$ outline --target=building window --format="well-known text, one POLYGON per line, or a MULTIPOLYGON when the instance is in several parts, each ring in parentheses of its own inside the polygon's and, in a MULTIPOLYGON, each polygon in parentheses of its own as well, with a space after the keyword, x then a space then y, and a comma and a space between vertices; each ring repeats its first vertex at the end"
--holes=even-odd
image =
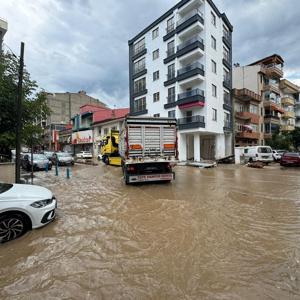
POLYGON ((212 109, 212 114, 213 112, 212 117, 212 119, 213 121, 217 121, 217 110, 216 109, 212 109))
POLYGON ((167 28, 166 30, 167 34, 175 29, 174 22, 174 17, 173 17, 167 20, 167 28))
POLYGON ((228 92, 224 90, 223 91, 223 95, 224 99, 223 99, 225 104, 230 105, 231 105, 230 100, 230 96, 229 92, 228 92))
POLYGON ((215 61, 213 60, 211 60, 212 66, 212 72, 216 74, 217 74, 217 65, 215 61))
POLYGON ((138 112, 145 111, 146 109, 146 97, 141 98, 136 100, 134 100, 134 112, 138 112))
POLYGON ((152 33, 152 39, 154 39, 158 37, 159 35, 159 28, 157 28, 153 30, 152 33))
POLYGON ((154 114, 153 117, 158 118, 160 117, 160 114, 158 113, 156 114, 154 114))
POLYGON ((138 80, 134 82, 134 93, 138 93, 145 90, 146 88, 146 79, 145 77, 143 78, 138 80))
POLYGON ((211 47, 216 50, 216 40, 212 35, 211 38, 211 47))
POLYGON ((153 81, 155 81, 159 79, 159 71, 157 71, 153 73, 153 81))
POLYGON ((108 133, 108 128, 104 128, 104 135, 107 135, 108 133))
POLYGON ((225 59, 228 63, 230 61, 229 56, 229 50, 227 48, 223 47, 223 55, 224 61, 225 59))
POLYGON ((134 74, 136 74, 144 70, 145 68, 145 58, 142 59, 134 63, 134 74))
POLYGON ((168 111, 168 117, 171 118, 175 118, 176 117, 176 113, 175 110, 170 110, 172 111, 168 111))
POLYGON ((156 93, 154 93, 153 96, 153 102, 158 102, 160 99, 160 93, 158 92, 156 93))
POLYGON ((257 114, 258 114, 258 106, 251 104, 250 105, 250 113, 257 114))
POLYGON ((153 60, 155 60, 159 58, 159 49, 158 49, 154 51, 153 52, 153 60))
POLYGON ((212 11, 211 13, 211 22, 215 27, 216 25, 216 16, 212 11))
POLYGON ((134 45, 134 51, 133 49, 134 55, 135 55, 141 52, 145 49, 145 38, 143 38, 143 39, 139 41, 135 44, 134 45))
POLYGON ((170 80, 175 78, 175 64, 172 64, 168 66, 168 70, 167 79, 170 80))
POLYGON ((213 84, 212 85, 212 95, 213 97, 217 97, 217 86, 213 84))
POLYGON ((167 44, 167 57, 171 56, 171 55, 175 54, 175 44, 174 40, 172 41, 167 44))
POLYGON ((230 34, 228 29, 226 28, 228 27, 223 26, 223 36, 228 40, 230 40, 230 34))
POLYGON ((231 127, 230 121, 231 117, 230 119, 230 113, 224 112, 224 127, 229 128, 231 127))
POLYGON ((225 83, 230 84, 230 74, 228 70, 224 69, 223 70, 223 78, 224 82, 227 82, 225 83))
POLYGON ((167 101, 168 103, 172 103, 175 102, 175 87, 170 87, 172 88, 168 88, 168 94, 167 101))

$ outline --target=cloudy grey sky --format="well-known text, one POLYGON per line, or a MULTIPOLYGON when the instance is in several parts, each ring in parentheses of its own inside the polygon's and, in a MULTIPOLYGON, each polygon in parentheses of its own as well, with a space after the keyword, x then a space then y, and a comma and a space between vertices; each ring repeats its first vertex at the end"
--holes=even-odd
MULTIPOLYGON (((176 0, 27 0, 0 0, 0 16, 8 21, 9 30, 5 37, 5 43, 18 55, 20 41, 25 41, 25 57, 27 68, 39 85, 46 90, 52 92, 58 92, 69 91, 76 92, 82 89, 110 105, 119 107, 128 106, 128 50, 127 41, 148 25, 172 6, 179 1, 176 0)), ((215 3, 221 12, 225 12, 234 27, 233 61, 246 64, 268 55, 275 53, 282 55, 285 60, 285 76, 300 85, 300 0, 214 0, 215 3)))

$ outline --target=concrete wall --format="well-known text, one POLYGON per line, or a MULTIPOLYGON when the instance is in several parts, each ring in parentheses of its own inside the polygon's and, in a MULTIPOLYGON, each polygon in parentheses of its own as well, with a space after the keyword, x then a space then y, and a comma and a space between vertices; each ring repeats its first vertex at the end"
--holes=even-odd
POLYGON ((46 125, 53 124, 66 124, 70 122, 71 117, 79 113, 80 106, 87 104, 99 104, 100 106, 104 106, 104 104, 98 100, 83 93, 79 92, 80 93, 47 93, 47 103, 51 110, 51 114, 47 120, 46 125))

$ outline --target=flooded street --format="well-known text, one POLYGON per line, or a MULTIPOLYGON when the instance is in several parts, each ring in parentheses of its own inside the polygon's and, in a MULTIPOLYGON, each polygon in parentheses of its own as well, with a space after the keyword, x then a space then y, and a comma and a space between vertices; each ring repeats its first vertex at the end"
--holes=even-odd
POLYGON ((106 166, 82 166, 73 168, 71 180, 66 180, 64 170, 55 178, 53 170, 47 174, 39 171, 34 182, 52 190, 58 199, 58 215, 55 221, 42 229, 31 231, 21 238, 12 242, 0 245, 0 299, 300 299, 300 169, 281 169, 275 165, 262 169, 252 169, 245 167, 223 166, 213 169, 202 169, 183 167, 176 167, 176 180, 170 184, 152 184, 136 186, 124 186, 120 169, 106 166))

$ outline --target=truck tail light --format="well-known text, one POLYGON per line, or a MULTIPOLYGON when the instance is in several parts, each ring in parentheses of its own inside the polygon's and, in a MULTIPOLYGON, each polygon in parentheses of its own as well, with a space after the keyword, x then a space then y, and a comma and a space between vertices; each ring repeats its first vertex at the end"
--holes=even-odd
POLYGON ((131 165, 130 164, 127 168, 127 171, 130 172, 134 172, 135 170, 135 166, 131 165))

